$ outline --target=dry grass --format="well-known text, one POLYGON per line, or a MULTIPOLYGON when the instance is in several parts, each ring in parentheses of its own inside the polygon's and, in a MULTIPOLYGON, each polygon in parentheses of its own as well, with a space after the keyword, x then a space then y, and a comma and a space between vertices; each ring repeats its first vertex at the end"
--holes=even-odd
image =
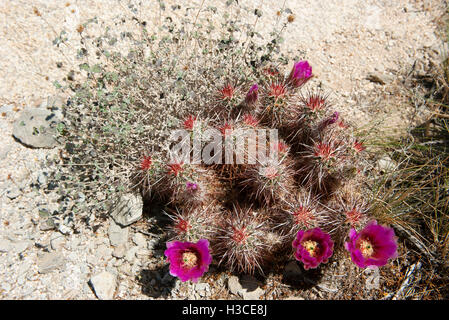
POLYGON ((416 261, 406 271, 402 280, 398 284, 398 293, 389 297, 415 299, 447 299, 449 295, 449 266, 447 262, 449 258, 449 106, 449 61, 444 51, 442 62, 434 66, 433 73, 425 77, 421 76, 415 77, 410 104, 416 96, 416 87, 421 89, 420 97, 432 113, 431 117, 420 126, 411 129, 408 137, 385 139, 381 149, 389 154, 396 169, 377 178, 372 187, 375 200, 374 210, 379 220, 395 226, 401 236, 407 240, 407 247, 410 251, 411 261, 416 261))

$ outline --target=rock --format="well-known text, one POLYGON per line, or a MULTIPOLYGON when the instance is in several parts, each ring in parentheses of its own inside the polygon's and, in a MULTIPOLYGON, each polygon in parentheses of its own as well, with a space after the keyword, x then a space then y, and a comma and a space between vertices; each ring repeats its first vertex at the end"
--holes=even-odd
POLYGON ((383 74, 378 72, 372 72, 367 75, 366 79, 372 82, 382 84, 380 85, 384 85, 393 81, 394 77, 390 75, 383 74))
POLYGON ((133 237, 133 241, 136 245, 140 247, 144 247, 147 246, 147 242, 145 236, 141 233, 137 232, 133 237))
POLYGON ((138 251, 136 253, 136 257, 141 260, 145 260, 153 255, 152 254, 152 253, 146 249, 142 248, 139 247, 138 251))
POLYGON ((55 130, 56 125, 61 121, 61 117, 53 112, 49 110, 41 108, 36 108, 23 110, 20 116, 15 122, 13 126, 13 136, 19 141, 26 146, 36 148, 53 148, 58 144, 55 138, 56 131, 55 130))
POLYGON ((56 227, 55 226, 54 222, 52 218, 50 218, 43 221, 41 222, 39 227, 41 231, 45 231, 52 230, 56 227))
POLYGON ((241 279, 235 276, 229 277, 228 282, 228 288, 231 293, 241 296, 245 300, 258 300, 265 291, 260 287, 261 283, 253 277, 248 275, 244 275, 241 279))
POLYGON ((14 242, 12 244, 12 249, 15 253, 19 254, 23 252, 27 249, 28 249, 31 244, 31 242, 29 241, 24 240, 20 241, 14 242))
POLYGON ((98 260, 99 261, 103 259, 107 260, 111 258, 113 250, 109 246, 102 244, 103 245, 99 245, 95 250, 95 256, 98 260))
POLYGON ((6 195, 9 199, 13 200, 20 196, 22 192, 21 192, 19 188, 15 186, 12 187, 12 188, 7 191, 6 195))
POLYGON ((197 283, 195 286, 195 291, 202 297, 206 296, 210 291, 210 287, 208 283, 197 283))
POLYGON ((121 227, 112 220, 111 219, 110 224, 108 231, 108 234, 110 242, 111 245, 115 247, 119 246, 119 245, 127 243, 128 239, 128 235, 129 231, 128 228, 123 228, 121 227))
POLYGON ((117 205, 112 208, 111 215, 116 223, 122 226, 127 226, 139 220, 142 216, 143 202, 141 195, 137 194, 128 193, 123 195, 122 195, 117 205))
POLYGON ((67 105, 66 103, 66 99, 58 95, 54 95, 56 96, 52 96, 48 97, 47 102, 45 107, 48 109, 52 109, 61 119, 62 117, 62 112, 60 111, 63 107, 67 105))
POLYGON ((56 233, 56 232, 52 234, 50 241, 51 248, 54 250, 58 250, 62 248, 64 246, 65 242, 65 237, 59 233, 56 233))
POLYGON ((58 231, 65 235, 67 235, 72 233, 72 229, 69 227, 63 224, 58 224, 57 227, 58 231))
POLYGON ((42 274, 45 274, 53 271, 63 266, 64 264, 64 258, 61 253, 55 252, 49 252, 51 253, 46 253, 42 255, 42 256, 38 258, 38 272, 42 274))
POLYGON ((116 276, 113 274, 105 271, 91 277, 89 281, 92 287, 97 298, 101 300, 110 300, 113 298, 116 287, 116 276))
POLYGON ((47 174, 45 172, 41 172, 43 173, 40 173, 37 179, 38 183, 41 185, 46 185, 48 181, 47 174))
POLYGON ((394 171, 396 167, 396 163, 388 156, 385 156, 378 161, 377 165, 377 169, 380 171, 385 173, 388 172, 394 171))
POLYGON ((126 244, 121 244, 117 246, 112 253, 112 256, 120 259, 124 257, 126 253, 126 244))
POLYGON ((139 248, 136 246, 134 246, 128 250, 125 255, 125 260, 131 263, 133 263, 136 258, 136 254, 139 248))
POLYGON ((231 293, 235 295, 238 295, 240 290, 242 290, 242 287, 237 276, 230 276, 228 280, 228 288, 231 293))

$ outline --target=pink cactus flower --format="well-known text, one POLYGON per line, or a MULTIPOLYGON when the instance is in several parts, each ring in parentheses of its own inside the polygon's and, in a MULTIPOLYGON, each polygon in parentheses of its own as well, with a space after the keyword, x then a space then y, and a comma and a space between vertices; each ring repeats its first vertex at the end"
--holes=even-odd
POLYGON ((397 244, 395 234, 392 228, 385 227, 377 224, 377 221, 373 220, 362 230, 358 234, 355 229, 351 229, 349 236, 349 241, 345 243, 345 248, 350 252, 352 261, 361 268, 365 268, 371 266, 375 266, 379 267, 387 264, 388 260, 397 256, 397 244))
POLYGON ((258 84, 254 84, 250 89, 245 99, 245 102, 250 105, 256 103, 258 99, 258 88, 259 90, 258 84))
POLYGON ((288 78, 288 81, 295 87, 299 87, 306 83, 312 76, 312 67, 309 65, 308 61, 304 60, 305 61, 300 61, 295 63, 291 72, 288 78))
POLYGON ((196 191, 198 189, 198 185, 196 183, 190 182, 186 182, 186 189, 193 192, 194 191, 196 191))
POLYGON ((295 251, 295 259, 304 263, 304 268, 307 270, 311 268, 315 268, 322 263, 326 263, 333 253, 334 242, 331 239, 330 235, 324 232, 319 228, 315 228, 304 231, 302 230, 298 231, 296 239, 294 240, 292 244, 295 251))
POLYGON ((212 261, 212 257, 209 251, 209 241, 206 239, 201 239, 196 243, 175 241, 167 242, 167 248, 164 253, 170 263, 170 275, 178 277, 184 282, 190 280, 195 282, 208 270, 209 266, 212 261))

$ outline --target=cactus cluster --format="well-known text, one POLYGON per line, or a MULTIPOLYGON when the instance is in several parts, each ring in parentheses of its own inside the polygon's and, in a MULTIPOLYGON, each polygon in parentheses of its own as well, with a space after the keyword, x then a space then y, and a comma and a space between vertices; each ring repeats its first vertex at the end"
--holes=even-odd
POLYGON ((292 256, 292 243, 298 233, 314 228, 320 228, 340 243, 346 238, 351 227, 360 230, 367 221, 367 211, 364 203, 344 190, 363 178, 360 168, 364 148, 363 143, 353 137, 351 128, 333 108, 328 96, 320 90, 303 89, 313 76, 311 67, 306 60, 295 63, 290 73, 284 76, 278 69, 271 67, 262 69, 256 83, 238 83, 228 79, 217 89, 214 104, 209 106, 210 113, 190 115, 180 121, 183 129, 189 131, 188 139, 201 138, 207 127, 218 129, 224 139, 234 132, 242 132, 246 129, 276 129, 280 138, 273 144, 249 138, 248 145, 252 143, 256 148, 275 155, 264 162, 250 161, 248 149, 234 150, 232 163, 224 162, 225 152, 221 152, 222 161, 209 164, 174 161, 168 157, 150 162, 148 154, 141 159, 141 165, 136 172, 142 193, 151 201, 163 202, 172 221, 168 229, 170 240, 193 242, 203 239, 209 240, 212 255, 217 263, 235 272, 253 273, 257 270, 263 272, 274 261, 292 256), (241 163, 235 161, 239 156, 246 160, 241 163))

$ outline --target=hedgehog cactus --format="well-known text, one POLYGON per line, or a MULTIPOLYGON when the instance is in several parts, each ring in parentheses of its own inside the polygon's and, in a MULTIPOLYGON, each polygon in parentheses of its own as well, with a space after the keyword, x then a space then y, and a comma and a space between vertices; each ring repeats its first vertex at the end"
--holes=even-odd
POLYGON ((311 67, 306 60, 295 63, 289 74, 283 77, 277 68, 269 66, 259 72, 256 81, 224 81, 214 92, 212 102, 205 114, 188 115, 180 121, 182 129, 188 131, 190 139, 200 138, 202 147, 211 141, 203 138, 203 134, 209 127, 216 131, 224 143, 219 148, 220 161, 213 163, 192 164, 181 161, 165 161, 146 155, 141 159, 138 177, 143 191, 151 188, 166 196, 160 197, 171 212, 171 223, 168 230, 170 239, 192 243, 204 239, 209 240, 212 257, 219 265, 238 272, 253 273, 257 270, 263 273, 269 265, 267 261, 287 259, 294 253, 296 258, 304 263, 306 268, 315 268, 329 260, 334 250, 339 250, 350 231, 355 232, 363 229, 369 219, 368 205, 340 190, 354 178, 354 172, 360 172, 365 147, 362 140, 353 136, 349 126, 338 111, 332 109, 327 96, 320 91, 309 90, 305 95, 300 90, 313 76, 311 67), (256 135, 248 136, 248 132, 257 132, 268 129, 278 129, 280 140, 267 142, 256 135), (263 159, 256 158, 249 150, 251 144, 259 154, 270 155, 263 159), (226 149, 245 137, 247 143, 237 148, 226 149))

